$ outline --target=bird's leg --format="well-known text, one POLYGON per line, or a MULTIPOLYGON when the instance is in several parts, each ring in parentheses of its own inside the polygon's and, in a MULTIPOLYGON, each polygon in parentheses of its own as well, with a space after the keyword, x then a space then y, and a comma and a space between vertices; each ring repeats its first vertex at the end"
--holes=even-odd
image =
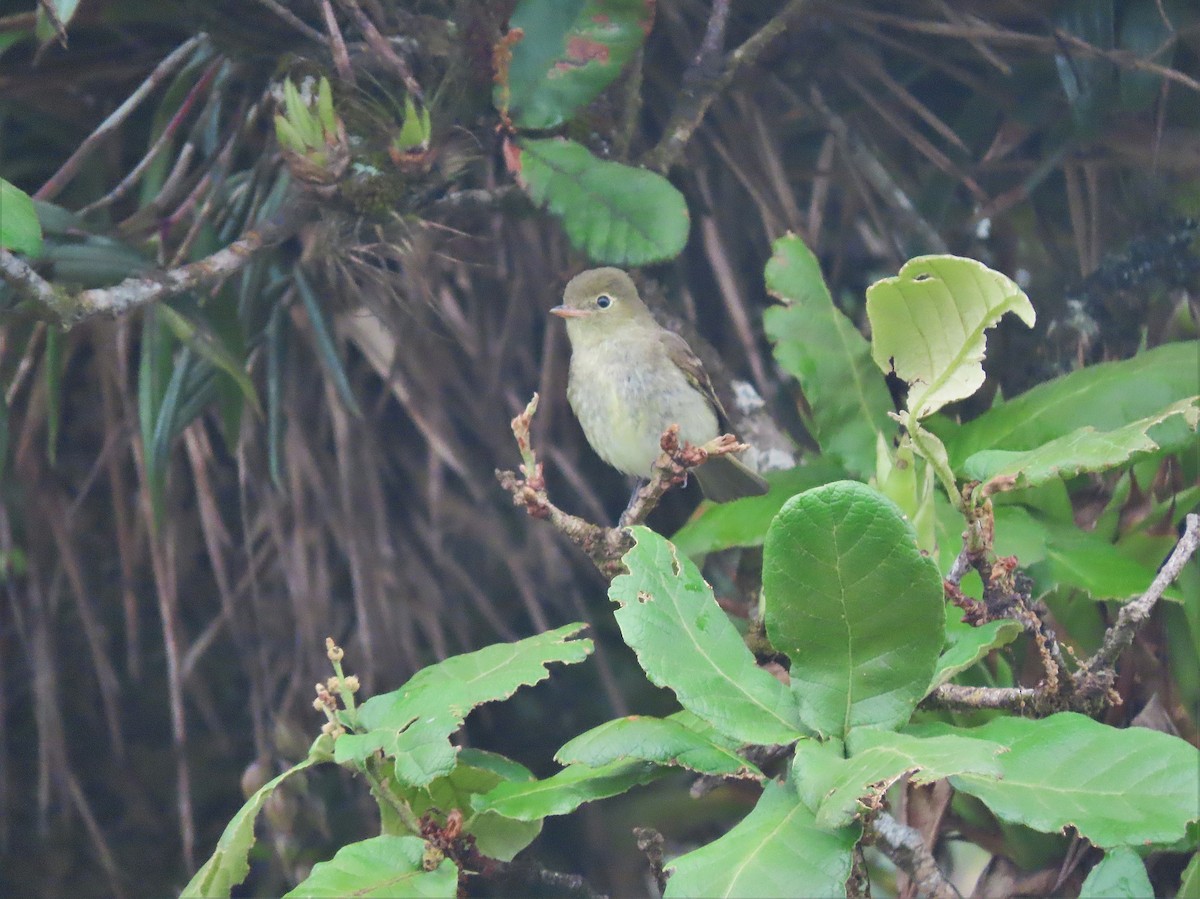
POLYGON ((631 520, 641 509, 640 496, 642 492, 651 481, 646 478, 637 478, 625 509, 622 513, 618 521, 618 527, 627 527, 636 522, 631 520))

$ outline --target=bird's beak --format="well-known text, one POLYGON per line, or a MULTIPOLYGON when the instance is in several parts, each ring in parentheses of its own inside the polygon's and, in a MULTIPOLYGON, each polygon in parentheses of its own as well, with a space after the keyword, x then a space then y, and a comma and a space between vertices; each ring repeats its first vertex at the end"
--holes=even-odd
POLYGON ((552 314, 564 318, 580 318, 589 316, 591 313, 587 310, 569 307, 564 305, 558 305, 548 310, 552 314))

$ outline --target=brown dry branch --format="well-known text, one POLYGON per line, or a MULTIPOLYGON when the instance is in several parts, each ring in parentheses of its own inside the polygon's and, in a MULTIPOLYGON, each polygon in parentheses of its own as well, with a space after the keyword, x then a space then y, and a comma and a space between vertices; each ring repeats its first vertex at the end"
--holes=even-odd
POLYGON ((1138 630, 1146 621, 1166 589, 1179 575, 1200 546, 1200 515, 1193 513, 1186 516, 1185 531, 1145 594, 1120 608, 1116 624, 1108 629, 1100 649, 1082 665, 1077 677, 1080 691, 1086 695, 1108 694, 1115 676, 1114 667, 1120 655, 1132 642, 1138 630))
POLYGON ((513 419, 511 425, 522 459, 520 475, 512 471, 496 470, 496 476, 503 488, 512 495, 514 504, 525 508, 532 517, 546 519, 587 554, 605 577, 610 579, 625 571, 621 559, 633 544, 628 528, 644 521, 671 488, 686 482, 688 471, 703 464, 712 456, 741 452, 748 448, 731 435, 722 435, 699 447, 679 442, 677 425, 670 425, 661 437, 662 453, 653 466, 650 479, 635 492, 615 528, 597 525, 563 511, 551 502, 546 491, 542 465, 538 460, 531 444, 530 427, 540 398, 536 392, 523 412, 513 419))
POLYGON ((371 19, 362 9, 356 0, 339 0, 339 4, 352 14, 371 50, 382 62, 393 70, 401 79, 406 89, 416 101, 423 101, 424 94, 420 85, 414 77, 408 64, 393 48, 371 19))
POLYGON ((684 77, 685 87, 658 144, 645 155, 644 164, 651 169, 664 173, 676 163, 719 93, 730 84, 740 68, 754 62, 770 43, 785 32, 792 21, 808 4, 808 0, 792 0, 753 35, 728 55, 722 63, 716 51, 718 43, 724 32, 724 17, 728 12, 726 0, 715 0, 712 15, 701 50, 684 77))
MULTIPOLYGON (((985 603, 962 599, 956 585, 946 580, 947 595, 958 604, 971 603, 968 615, 983 609, 977 623, 1003 616, 1020 622, 1033 637, 1046 672, 1045 680, 1036 687, 988 688, 947 684, 940 686, 923 700, 926 707, 957 710, 1004 709, 1038 717, 1066 710, 1093 713, 1109 705, 1120 704, 1120 698, 1113 688, 1116 678, 1115 665, 1122 651, 1131 644, 1138 630, 1148 619, 1155 605, 1200 546, 1200 515, 1193 513, 1186 516, 1185 531, 1145 594, 1121 608, 1117 622, 1106 632, 1101 648, 1075 672, 1068 671, 1053 633, 1009 577, 1015 566, 1015 559, 1000 559, 987 572, 977 565, 985 585, 985 603), (1006 584, 1010 590, 1003 596, 997 586, 1006 584)), ((956 560, 954 571, 960 568, 956 560)))
POLYGON ((887 857, 910 877, 917 890, 917 895, 934 899, 961 899, 961 895, 951 882, 947 880, 920 834, 916 829, 901 822, 886 812, 881 811, 867 823, 868 834, 887 857))
POLYGON ((88 318, 104 315, 115 317, 142 306, 172 297, 184 292, 221 281, 241 269, 260 252, 276 245, 294 234, 303 222, 303 203, 288 203, 277 217, 255 229, 248 230, 232 243, 204 259, 159 272, 132 277, 110 287, 88 289, 74 293, 55 287, 40 276, 28 265, 6 250, 0 249, 0 277, 12 286, 20 297, 33 301, 64 326, 70 326, 88 318))

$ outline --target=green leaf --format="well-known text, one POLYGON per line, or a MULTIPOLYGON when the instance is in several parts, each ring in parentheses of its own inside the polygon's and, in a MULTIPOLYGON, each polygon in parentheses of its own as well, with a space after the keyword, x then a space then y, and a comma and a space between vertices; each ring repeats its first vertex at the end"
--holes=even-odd
MULTIPOLYGON (((549 129, 564 123, 580 107, 597 97, 617 76, 641 46, 653 22, 654 0, 522 0, 509 18, 510 33, 520 28, 524 35, 513 45, 508 74, 508 104, 515 124, 522 128, 549 129)), ((498 88, 497 105, 502 105, 503 85, 498 88)))
POLYGON ((29 195, 0 177, 0 248, 4 248, 33 257, 41 255, 43 244, 43 234, 33 202, 29 195))
POLYGON ((62 399, 63 394, 62 385, 65 363, 63 348, 65 337, 62 331, 51 326, 46 332, 46 338, 44 360, 44 371, 46 376, 47 404, 46 414, 47 430, 47 457, 51 468, 56 464, 58 443, 61 425, 62 399))
POLYGON ((456 808, 465 812, 464 830, 475 837, 477 848, 487 857, 509 862, 540 834, 542 827, 541 820, 531 822, 506 818, 492 810, 471 815, 474 799, 502 783, 532 783, 535 779, 530 771, 518 763, 499 755, 472 748, 463 748, 459 754, 458 762, 450 774, 434 780, 425 788, 396 786, 418 817, 434 809, 444 813, 456 808))
POLYGON ((930 426, 945 440, 954 470, 961 473, 964 461, 981 450, 1028 451, 1089 425, 1100 431, 1112 431, 1149 416, 1196 394, 1197 370, 1200 365, 1200 342, 1193 341, 1160 346, 1127 360, 1094 365, 1034 387, 960 427, 930 426))
POLYGON ((1189 823, 1200 819, 1196 798, 1200 793, 1200 752, 1179 737, 1139 727, 1117 729, 1070 711, 1039 720, 1011 717, 998 718, 982 726, 964 730, 936 723, 909 729, 914 734, 954 734, 992 741, 1011 748, 999 758, 1004 776, 999 781, 966 774, 950 778, 955 788, 979 798, 1000 818, 1051 834, 1071 827, 1100 848, 1172 843, 1185 837, 1189 823))
POLYGON ((1195 852, 1182 874, 1180 887, 1175 899, 1200 899, 1200 852, 1195 852))
POLYGON ((1105 853, 1104 857, 1090 871, 1081 888, 1080 899, 1143 899, 1156 895, 1146 871, 1145 864, 1135 851, 1128 848, 1116 848, 1105 853))
POLYGON ((894 372, 910 386, 906 409, 919 420, 949 403, 971 396, 984 382, 985 331, 997 323, 1006 312, 1013 311, 1031 328, 1037 316, 1027 296, 1014 281, 974 260, 944 255, 916 257, 904 264, 897 276, 880 280, 867 289, 867 311, 873 334, 872 358, 883 372, 894 372))
MULTIPOLYGON (((1073 522, 1067 523, 1046 519, 1020 506, 1004 505, 995 508, 996 552, 1001 555, 1015 554, 1033 578, 1038 591, 1043 593, 1062 586, 1083 590, 1094 600, 1127 601, 1141 595, 1149 586, 1156 574, 1156 569, 1128 556, 1121 549, 1096 532, 1080 530, 1073 522)), ((1182 602, 1182 591, 1173 584, 1164 591, 1163 598, 1182 602)))
POLYGON ((180 342, 192 348, 199 356, 231 378, 247 402, 258 412, 262 411, 252 380, 246 371, 244 363, 235 357, 221 341, 218 335, 204 323, 190 318, 167 303, 159 304, 158 312, 163 322, 180 342))
POLYGON ((561 218, 571 243, 597 262, 636 266, 675 258, 687 242, 690 224, 687 206, 683 196, 664 176, 645 170, 595 158, 584 146, 565 139, 521 140, 518 177, 533 200, 561 218))
POLYGON ((803 735, 794 699, 778 680, 758 666, 752 654, 718 603, 693 562, 678 555, 674 546, 646 527, 631 528, 636 545, 622 558, 628 572, 613 579, 608 596, 621 607, 614 613, 626 643, 634 650, 645 673, 654 684, 672 689, 682 705, 733 739, 756 744, 788 744, 803 735))
POLYGON ((330 378, 340 398, 350 412, 358 418, 362 415, 348 380, 330 329, 319 301, 300 269, 296 268, 294 272, 294 281, 299 295, 305 308, 323 367, 330 378))
POLYGON ((536 684, 550 675, 547 666, 554 662, 570 664, 582 661, 593 649, 589 639, 569 639, 584 629, 585 625, 573 624, 510 644, 496 644, 468 654, 455 656, 417 672, 401 689, 370 698, 358 708, 355 732, 342 735, 335 744, 335 758, 338 763, 363 762, 379 749, 395 760, 395 775, 400 782, 421 787, 452 771, 456 761, 456 749, 447 739, 460 727, 471 710, 480 704, 509 698, 520 686, 536 684))
POLYGON ((962 620, 963 613, 960 608, 947 604, 945 608, 946 619, 945 628, 946 643, 938 662, 928 692, 947 682, 955 676, 971 667, 988 655, 992 650, 1012 643, 1023 630, 1019 623, 1008 619, 992 621, 979 626, 974 626, 962 620))
POLYGON ((756 766, 742 758, 725 744, 708 739, 676 720, 641 716, 629 716, 604 723, 572 739, 557 752, 554 759, 561 764, 581 764, 597 767, 622 759, 638 759, 666 766, 676 765, 703 774, 726 777, 753 777, 761 779, 763 775, 756 766))
POLYGON ((1016 488, 1035 486, 1052 479, 1068 478, 1082 473, 1103 471, 1127 463, 1135 457, 1152 452, 1176 450, 1195 440, 1195 434, 1200 417, 1200 395, 1179 401, 1153 415, 1109 431, 1101 431, 1089 425, 1034 449, 1025 451, 986 450, 975 453, 966 460, 964 467, 968 478, 983 481, 999 478, 1012 478, 1016 488), (1169 424, 1183 425, 1171 432, 1169 424))
POLYGON ((249 873, 248 856, 255 842, 254 828, 256 817, 278 786, 288 777, 315 764, 319 759, 311 756, 273 779, 256 791, 227 824, 212 855, 199 870, 183 890, 180 899, 213 899, 230 896, 232 889, 243 881, 249 873))
POLYGON ((38 6, 35 27, 35 32, 40 42, 45 43, 57 37, 58 31, 47 11, 47 7, 53 9, 54 15, 64 28, 69 25, 79 6, 81 0, 52 0, 45 4, 39 3, 38 6))
POLYGON ((765 274, 767 290, 786 305, 770 308, 764 314, 764 326, 778 363, 798 380, 811 408, 816 437, 823 454, 838 458, 852 475, 865 477, 874 472, 877 434, 894 430, 887 416, 893 405, 884 381, 872 361, 870 344, 834 303, 822 276, 818 260, 800 238, 790 234, 775 241, 765 274))
POLYGON ((536 821, 548 816, 568 814, 584 803, 624 793, 634 786, 647 783, 662 776, 670 770, 648 762, 617 761, 602 766, 570 765, 549 778, 529 783, 508 782, 499 785, 474 801, 474 806, 479 813, 490 811, 508 818, 524 821, 536 821))
POLYGON ((1006 748, 998 744, 957 736, 919 737, 871 728, 858 728, 850 732, 847 743, 850 757, 845 758, 810 739, 797 744, 793 765, 794 777, 800 797, 815 814, 815 824, 827 830, 847 826, 873 801, 881 798, 892 784, 907 774, 915 784, 927 784, 954 774, 968 773, 995 778, 1002 772, 996 756, 1006 748))
POLYGON ((845 883, 851 871, 853 850, 861 831, 856 827, 845 827, 831 833, 817 826, 813 814, 790 787, 769 780, 755 808, 727 834, 701 848, 674 859, 666 867, 670 875, 663 899, 745 897, 790 899, 796 896, 845 898, 845 883))
POLYGON ((831 460, 817 458, 805 465, 790 469, 765 473, 770 488, 767 494, 718 504, 704 503, 685 525, 670 538, 678 551, 691 558, 732 547, 749 547, 762 545, 771 522, 785 502, 797 493, 845 477, 845 469, 831 460))
POLYGON ((458 868, 451 860, 443 858, 433 871, 424 870, 426 842, 419 837, 383 835, 342 847, 331 860, 317 863, 304 881, 285 895, 285 899, 303 899, 307 897, 375 897, 379 899, 406 899, 410 897, 440 897, 454 899, 458 889, 458 868))
POLYGON ((942 582, 936 564, 917 548, 914 532, 894 503, 870 487, 857 482, 841 481, 800 494, 787 502, 771 526, 764 547, 763 586, 764 621, 771 644, 791 658, 791 684, 805 724, 823 734, 843 737, 853 726, 895 727, 905 723, 929 686, 943 641, 944 619, 942 582))

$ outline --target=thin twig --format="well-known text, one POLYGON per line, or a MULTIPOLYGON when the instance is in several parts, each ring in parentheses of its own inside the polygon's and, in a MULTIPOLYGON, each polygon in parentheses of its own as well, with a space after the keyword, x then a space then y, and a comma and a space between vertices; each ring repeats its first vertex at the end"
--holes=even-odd
POLYGON ((40 200, 49 200, 57 196, 75 174, 85 158, 110 134, 119 127, 146 97, 191 56, 194 50, 207 42, 206 34, 199 34, 187 40, 164 58, 138 88, 87 137, 55 173, 33 196, 40 200))
POLYGON ((922 704, 925 708, 936 708, 952 710, 1000 709, 1036 715, 1062 710, 1061 706, 1054 705, 1046 691, 1036 688, 1021 687, 1003 688, 976 687, 953 684, 943 684, 926 697, 922 704))
POLYGON ((917 830, 900 822, 886 812, 881 811, 870 821, 868 828, 872 833, 880 850, 913 880, 917 895, 934 899, 962 899, 961 895, 951 882, 947 880, 917 830))
POLYGON ((257 2, 264 6, 288 24, 314 42, 321 44, 325 43, 325 35, 300 19, 277 0, 257 0, 257 2))
POLYGON ((418 101, 423 100, 423 91, 413 75, 407 62, 395 52, 388 40, 383 36, 367 14, 361 8, 356 0, 338 0, 341 6, 351 13, 372 51, 398 74, 404 84, 407 91, 418 101))
POLYGON ((41 276, 27 263, 8 250, 0 247, 0 277, 15 290, 19 299, 32 301, 44 307, 52 309, 57 307, 62 300, 63 294, 52 284, 41 276))
POLYGON ((728 13, 728 3, 716 0, 701 50, 684 77, 685 88, 658 144, 647 153, 644 160, 647 167, 663 173, 677 161, 717 96, 732 80, 741 67, 753 63, 772 41, 785 32, 792 20, 808 4, 808 0, 792 0, 751 37, 729 54, 720 70, 713 71, 715 61, 704 50, 724 34, 724 23, 720 17, 728 13))
POLYGON ((134 167, 108 194, 79 210, 78 214, 83 217, 90 212, 119 200, 139 181, 159 154, 170 142, 200 95, 207 90, 225 61, 220 59, 210 65, 206 71, 188 93, 171 119, 145 155, 134 167))
POLYGON ((345 42, 337 22, 330 0, 322 0, 321 6, 329 38, 329 43, 334 64, 340 80, 350 85, 355 85, 356 81, 345 42))
POLYGON ((1083 671, 1090 675, 1104 668, 1111 668, 1116 662, 1122 651, 1130 645, 1137 631, 1149 617, 1155 605, 1167 588, 1179 575, 1188 561, 1200 546, 1200 515, 1193 513, 1186 516, 1185 532, 1145 593, 1137 599, 1123 606, 1119 613, 1117 621, 1107 632, 1101 647, 1083 666, 1083 671))
POLYGON ((41 302, 48 312, 67 325, 95 315, 115 316, 227 277, 243 267, 259 252, 284 240, 296 231, 303 222, 295 204, 286 207, 290 212, 256 229, 249 230, 233 243, 202 260, 161 272, 129 278, 111 287, 90 289, 74 294, 57 291, 29 268, 6 251, 0 249, 0 275, 17 289, 41 302))

